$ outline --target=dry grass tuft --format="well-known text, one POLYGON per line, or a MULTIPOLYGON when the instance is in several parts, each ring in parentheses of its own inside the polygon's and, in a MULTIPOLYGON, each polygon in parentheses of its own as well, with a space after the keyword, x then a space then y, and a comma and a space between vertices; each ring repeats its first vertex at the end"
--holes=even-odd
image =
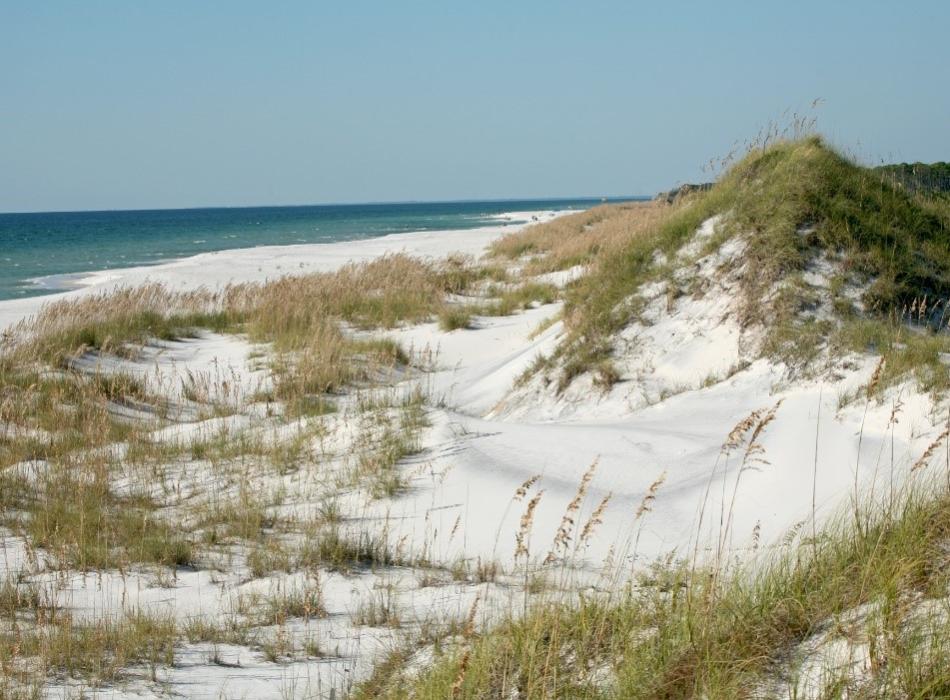
POLYGON ((629 202, 627 203, 603 205, 581 212, 560 217, 505 236, 491 246, 491 253, 499 258, 516 259, 530 255, 523 272, 533 275, 568 269, 576 265, 587 265, 602 255, 609 255, 639 230, 646 230, 663 212, 666 207, 665 203, 653 202, 629 202))

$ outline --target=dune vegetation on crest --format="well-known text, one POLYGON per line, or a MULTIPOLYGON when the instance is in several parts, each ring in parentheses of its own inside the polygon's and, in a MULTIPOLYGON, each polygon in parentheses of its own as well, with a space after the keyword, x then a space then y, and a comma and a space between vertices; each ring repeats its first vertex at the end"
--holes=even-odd
MULTIPOLYGON (((885 172, 856 165, 814 136, 754 150, 724 173, 711 190, 687 195, 672 206, 607 207, 517 233, 494 244, 496 254, 539 253, 526 264, 542 270, 567 264, 591 264, 591 271, 568 290, 564 314, 569 337, 559 350, 562 388, 575 376, 589 370, 620 378, 610 366, 614 336, 638 318, 643 306, 641 287, 662 281, 672 297, 699 293, 694 279, 676 274, 731 240, 741 242, 742 252, 727 263, 739 281, 738 323, 744 328, 759 327, 764 331, 755 353, 802 367, 830 354, 870 351, 888 356, 887 375, 894 378, 913 370, 926 387, 945 389, 948 383, 938 356, 949 349, 943 338, 925 331, 945 328, 950 316, 950 201, 927 191, 909 192, 885 172), (719 215, 715 233, 684 255, 701 224, 719 215), (590 239, 583 256, 553 252, 558 245, 572 247, 590 239), (824 290, 805 283, 810 272, 825 276, 824 290), (570 243, 538 243, 548 238, 570 243)), ((730 272, 722 264, 716 274, 730 272)))

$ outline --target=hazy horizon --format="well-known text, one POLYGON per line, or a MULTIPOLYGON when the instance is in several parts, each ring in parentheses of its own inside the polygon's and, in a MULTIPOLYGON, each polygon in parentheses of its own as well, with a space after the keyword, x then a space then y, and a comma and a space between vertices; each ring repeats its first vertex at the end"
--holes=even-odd
POLYGON ((0 211, 0 215, 39 214, 71 214, 155 212, 168 211, 287 208, 328 207, 358 207, 439 204, 519 203, 597 201, 642 201, 651 199, 660 192, 650 194, 636 194, 588 195, 545 197, 509 197, 462 199, 371 201, 314 202, 221 205, 179 206, 136 208, 59 209, 41 210, 0 211))
POLYGON ((950 5, 928 0, 904 8, 880 1, 832 6, 813 1, 773 8, 744 2, 635 6, 623 2, 486 4, 457 7, 425 2, 406 5, 360 2, 335 7, 294 1, 264 12, 256 3, 231 2, 221 8, 187 3, 6 4, 0 8, 0 59, 8 69, 0 74, 0 212, 20 212, 164 209, 384 202, 475 201, 649 195, 685 182, 710 178, 701 168, 788 111, 813 115, 829 141, 868 162, 950 160, 950 92, 932 89, 947 82, 942 33, 950 23, 950 5))

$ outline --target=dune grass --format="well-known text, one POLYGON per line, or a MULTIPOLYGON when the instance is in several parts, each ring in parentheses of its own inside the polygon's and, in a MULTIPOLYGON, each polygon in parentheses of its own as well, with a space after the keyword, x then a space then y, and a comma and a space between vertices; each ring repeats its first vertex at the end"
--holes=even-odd
POLYGON ((162 285, 153 283, 131 288, 122 288, 89 295, 76 299, 55 301, 46 305, 33 317, 25 319, 9 329, 0 345, 0 359, 7 364, 24 364, 38 359, 52 366, 62 366, 72 358, 86 351, 120 354, 133 353, 133 347, 155 339, 166 340, 192 336, 197 328, 220 330, 231 328, 239 319, 232 310, 237 304, 238 288, 230 288, 217 294, 204 289, 191 292, 174 292, 162 285))
POLYGON ((334 272, 289 276, 265 283, 233 285, 218 291, 175 292, 157 283, 46 305, 36 317, 20 323, 4 336, 0 354, 0 391, 31 366, 35 375, 37 359, 46 367, 69 368, 74 359, 84 354, 134 356, 142 345, 159 340, 175 340, 210 331, 246 334, 251 341, 267 346, 275 378, 273 398, 283 402, 291 415, 321 414, 333 409, 327 397, 353 385, 375 380, 410 360, 393 341, 355 337, 352 330, 386 329, 438 318, 445 329, 466 327, 476 309, 448 303, 447 295, 469 293, 477 284, 496 284, 476 303, 478 315, 508 315, 535 302, 548 303, 558 296, 555 287, 538 283, 510 284, 506 268, 458 257, 439 263, 426 262, 401 254, 390 254, 366 263, 346 265, 334 272))
MULTIPOLYGON (((58 575, 65 582, 76 572, 105 571, 149 577, 150 585, 170 585, 183 567, 218 567, 226 559, 254 578, 306 571, 310 577, 327 570, 353 572, 414 563, 382 534, 351 526, 332 510, 337 490, 357 490, 369 500, 396 497, 409 485, 401 461, 421 450, 421 434, 427 425, 423 393, 363 402, 362 389, 386 387, 412 360, 398 344, 366 332, 432 320, 449 307, 449 295, 473 295, 486 313, 499 314, 554 300, 558 293, 554 286, 513 281, 504 267, 458 258, 439 264, 395 254, 332 272, 184 293, 154 284, 52 304, 2 336, 0 351, 0 523, 10 535, 22 537, 30 561, 20 580, 6 582, 0 596, 8 614, 0 623, 0 696, 38 695, 49 677, 102 685, 173 663, 175 645, 186 639, 253 645, 274 663, 290 658, 288 639, 261 633, 255 627, 284 626, 289 618, 325 615, 319 583, 249 602, 246 613, 223 625, 142 615, 103 614, 101 621, 79 623, 55 607, 56 586, 42 593, 30 583, 32 575, 58 575), (208 332, 241 334, 259 345, 257 363, 270 368, 271 387, 214 407, 213 377, 202 387, 194 379, 177 394, 130 375, 105 371, 113 357, 137 360, 144 345, 199 336, 208 332), (322 420, 338 407, 349 413, 338 422, 355 421, 355 432, 334 469, 318 479, 309 474, 324 467, 322 420), (266 422, 271 434, 212 428, 168 443, 152 434, 185 421, 230 416, 266 422), (306 483, 324 514, 299 518, 282 509, 289 500, 284 483, 306 483), (169 406, 178 402, 196 404, 187 417, 169 406), (301 472, 300 481, 279 479, 301 472)), ((358 624, 398 626, 397 597, 381 596, 362 602, 353 614, 358 624)), ((479 576, 489 577, 492 563, 479 567, 479 576)))
POLYGON ((536 598, 525 617, 516 615, 444 650, 431 667, 408 679, 395 668, 387 680, 376 676, 360 697, 415 698, 489 698, 515 696, 523 698, 735 698, 790 694, 800 678, 801 643, 827 633, 850 636, 852 645, 867 644, 870 668, 865 674, 826 667, 821 691, 825 697, 839 697, 846 691, 857 697, 941 697, 950 690, 950 625, 950 576, 945 544, 950 531, 950 492, 944 482, 921 483, 893 499, 886 509, 869 505, 855 522, 848 516, 830 522, 814 539, 803 536, 800 527, 775 549, 740 567, 690 565, 662 561, 631 585, 579 596, 571 604, 560 598, 536 598), (848 627, 844 621, 864 610, 859 622, 848 627))
POLYGON ((749 232, 749 263, 760 271, 758 287, 749 282, 753 291, 770 283, 789 271, 802 269, 816 252, 842 256, 846 268, 868 282, 862 298, 866 308, 879 314, 909 306, 925 296, 935 300, 950 297, 950 242, 946 238, 950 225, 950 210, 934 210, 892 183, 881 174, 847 160, 815 136, 798 141, 778 144, 761 152, 753 152, 731 170, 716 187, 732 191, 730 198, 735 229, 749 232))
POLYGON ((552 221, 530 226, 523 230, 508 235, 491 244, 490 251, 496 258, 514 260, 527 257, 524 272, 530 276, 567 269, 577 265, 586 265, 598 258, 610 254, 629 239, 634 232, 647 228, 664 213, 665 205, 657 202, 631 202, 621 204, 603 205, 584 211, 556 218, 552 221))
POLYGON ((448 303, 439 316, 439 328, 447 333, 455 330, 472 328, 474 323, 473 318, 477 316, 494 317, 511 315, 519 311, 531 308, 535 305, 546 305, 561 299, 561 291, 554 285, 549 283, 534 281, 530 279, 519 283, 489 286, 476 301, 448 303))
POLYGON ((421 451, 421 432, 428 424, 421 393, 416 392, 403 400, 394 415, 385 411, 375 411, 371 415, 375 430, 364 432, 365 445, 361 440, 354 446, 357 456, 355 469, 357 482, 362 483, 368 482, 371 495, 375 498, 390 498, 404 491, 406 487, 405 478, 397 466, 402 460, 421 451))
POLYGON ((64 678, 87 678, 96 683, 113 683, 126 677, 130 666, 142 664, 153 669, 172 664, 178 632, 175 620, 165 617, 133 614, 87 623, 76 622, 66 611, 58 610, 35 591, 7 582, 0 591, 0 667, 0 697, 22 698, 43 696, 43 678, 48 675, 64 678), (39 619, 43 624, 32 626, 22 624, 29 618, 39 619))
POLYGON ((23 365, 38 359, 58 367, 74 356, 90 351, 127 355, 146 342, 193 336, 198 331, 245 332, 253 341, 271 343, 277 352, 305 350, 318 342, 343 343, 340 321, 361 328, 390 328, 399 323, 423 321, 439 313, 448 282, 434 266, 397 253, 367 263, 347 265, 335 272, 286 277, 266 283, 233 285, 214 292, 205 289, 178 293, 158 284, 116 290, 47 305, 33 318, 23 321, 5 334, 1 355, 6 366, 23 365))
POLYGON ((172 567, 190 565, 194 560, 193 546, 184 535, 154 516, 154 506, 145 499, 117 496, 111 488, 106 463, 75 457, 37 464, 36 468, 17 470, 8 469, 0 472, 0 502, 3 508, 3 523, 15 531, 24 531, 34 546, 47 550, 50 556, 59 560, 59 565, 85 570, 122 567, 130 562, 157 563, 172 567))
POLYGON ((45 372, 32 368, 5 367, 0 362, 0 468, 23 461, 50 458, 79 449, 92 449, 114 442, 128 440, 138 432, 139 428, 117 419, 109 409, 113 402, 130 400, 152 402, 141 382, 127 375, 88 375, 67 371, 59 373, 45 372))
POLYGON ((189 541, 155 518, 153 506, 147 500, 114 493, 109 479, 114 465, 108 451, 109 445, 141 441, 149 427, 120 419, 113 410, 115 404, 130 400, 151 401, 141 382, 126 375, 89 375, 68 370, 56 372, 7 365, 0 368, 0 521, 12 530, 25 532, 35 547, 47 548, 63 565, 85 570, 141 561, 176 566, 190 564, 194 559, 189 541))
MULTIPOLYGON (((559 352, 564 368, 561 385, 599 365, 612 354, 612 337, 637 318, 642 304, 637 290, 649 282, 670 279, 671 272, 689 260, 674 261, 703 222, 718 214, 724 218, 699 255, 707 254, 731 238, 740 237, 745 246, 739 259, 742 294, 737 312, 744 327, 757 324, 768 329, 761 353, 800 367, 828 348, 862 352, 876 349, 862 342, 912 322, 922 329, 941 330, 947 320, 945 305, 950 296, 950 207, 945 200, 908 193, 888 176, 853 163, 815 136, 754 149, 725 173, 710 190, 683 197, 671 206, 657 204, 633 223, 622 213, 603 208, 592 221, 579 218, 570 223, 575 229, 615 220, 619 231, 611 237, 609 253, 595 252, 588 257, 592 270, 566 291, 565 323, 569 335, 559 352), (801 282, 801 274, 818 260, 829 260, 841 273, 828 293, 836 318, 816 324, 814 292, 801 282), (844 282, 862 290, 859 309, 839 293, 844 282), (842 323, 856 317, 865 322, 863 328, 842 323), (871 334, 867 323, 884 324, 871 334)), ((498 255, 557 250, 549 239, 570 239, 574 230, 552 228, 535 231, 518 244, 516 234, 496 247, 498 255)))
POLYGON ((439 326, 440 330, 447 332, 458 330, 468 329, 472 327, 472 318, 478 309, 470 305, 455 304, 446 308, 439 316, 439 326))
MULTIPOLYGON (((242 540, 252 546, 249 564, 259 576, 283 564, 269 532, 275 525, 266 493, 242 490, 234 497, 188 504, 189 522, 171 524, 149 482, 182 460, 205 461, 225 479, 234 468, 296 470, 320 426, 302 427, 297 438, 269 443, 230 436, 225 432, 178 445, 153 443, 149 432, 167 423, 160 406, 168 399, 150 395, 143 382, 128 375, 93 372, 72 364, 83 353, 134 357, 142 344, 190 336, 204 331, 241 332, 270 348, 274 380, 273 398, 284 404, 283 420, 308 419, 333 409, 332 395, 357 383, 382 383, 391 369, 410 360, 393 341, 353 336, 350 328, 376 328, 429 319, 442 308, 447 287, 456 283, 434 265, 397 254, 330 273, 290 278, 257 285, 237 285, 218 292, 177 293, 157 284, 53 304, 4 335, 0 364, 0 523, 21 536, 53 566, 65 570, 123 569, 135 563, 156 564, 170 569, 198 564, 198 550, 242 540), (130 402, 154 409, 150 419, 127 417, 121 409, 130 402), (116 480, 128 479, 132 492, 115 490, 116 480)), ((363 452, 361 474, 374 494, 393 494, 403 487, 396 461, 415 450, 424 421, 420 397, 411 397, 399 410, 388 433, 363 452)))

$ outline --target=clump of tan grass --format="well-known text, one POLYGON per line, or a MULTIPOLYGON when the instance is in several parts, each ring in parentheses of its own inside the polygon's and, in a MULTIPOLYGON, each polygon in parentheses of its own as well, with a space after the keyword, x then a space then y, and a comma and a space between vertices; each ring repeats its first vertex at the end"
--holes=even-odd
POLYGON ((237 319, 233 313, 242 306, 243 287, 229 287, 217 293, 204 289, 186 292, 173 291, 161 284, 151 283, 129 288, 118 288, 67 300, 59 300, 46 304, 35 316, 24 319, 8 330, 0 351, 4 361, 26 363, 32 360, 41 359, 55 366, 84 351, 94 350, 109 353, 125 354, 130 351, 129 345, 143 344, 152 339, 166 340, 192 335, 196 328, 222 329, 230 326, 237 319))
POLYGON ((520 231, 506 235, 491 246, 491 253, 499 258, 515 259, 530 256, 524 268, 525 274, 536 275, 588 264, 601 255, 609 255, 631 236, 651 225, 667 206, 663 202, 627 202, 626 203, 601 205, 585 211, 559 217, 551 221, 532 225, 520 231))

